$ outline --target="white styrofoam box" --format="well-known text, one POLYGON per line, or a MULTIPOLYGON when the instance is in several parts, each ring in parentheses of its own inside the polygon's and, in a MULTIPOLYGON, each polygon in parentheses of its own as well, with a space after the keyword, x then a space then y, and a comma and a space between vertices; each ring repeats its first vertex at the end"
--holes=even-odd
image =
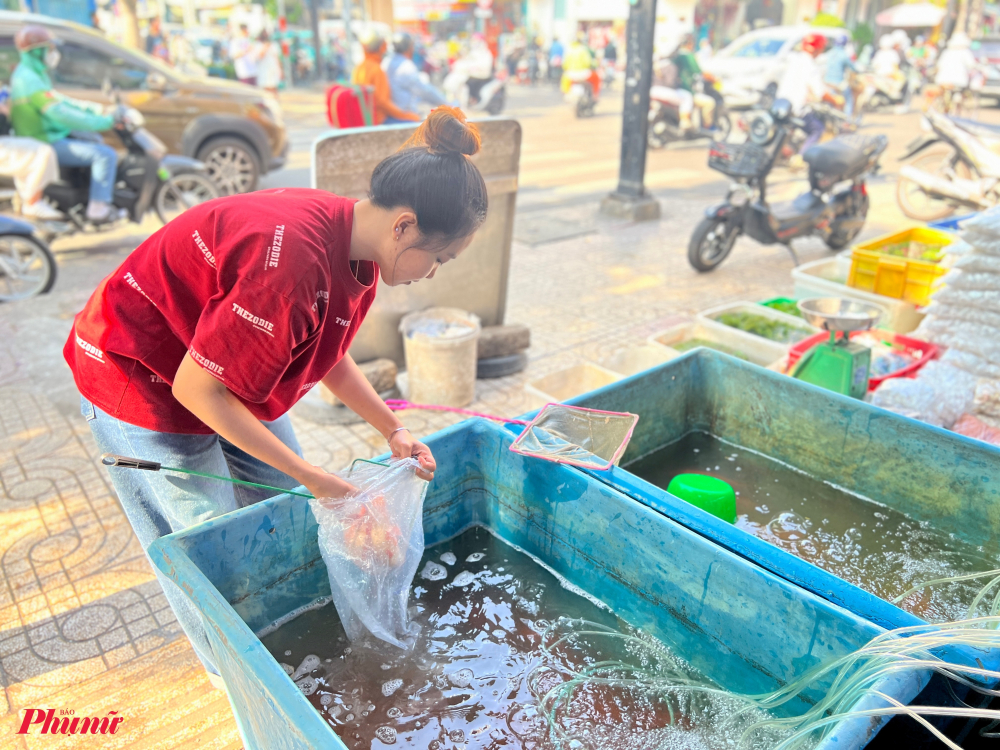
POLYGON ((548 402, 563 402, 582 394, 621 380, 623 376, 591 362, 585 362, 530 381, 525 385, 525 389, 548 402))
POLYGON ((876 304, 886 309, 889 314, 877 324, 896 333, 905 334, 915 330, 923 319, 924 315, 914 304, 903 300, 892 298, 847 286, 846 282, 849 272, 849 258, 845 270, 842 257, 838 257, 803 264, 792 270, 792 275, 794 282, 794 296, 799 300, 817 297, 838 297, 876 304))
POLYGON ((743 301, 717 307, 698 313, 697 319, 704 328, 712 330, 721 342, 746 353, 756 363, 766 367, 771 365, 785 356, 791 344, 778 342, 719 323, 715 318, 725 313, 748 313, 782 322, 794 327, 800 328, 815 334, 820 330, 810 325, 800 318, 754 303, 743 301))

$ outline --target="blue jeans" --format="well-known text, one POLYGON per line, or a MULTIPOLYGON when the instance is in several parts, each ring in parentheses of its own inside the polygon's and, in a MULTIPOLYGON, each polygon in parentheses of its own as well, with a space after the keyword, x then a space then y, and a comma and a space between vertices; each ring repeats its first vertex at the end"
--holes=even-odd
MULTIPOLYGON (((109 472, 121 504, 144 550, 157 538, 270 497, 272 492, 198 477, 111 467, 109 472)), ((168 465, 290 489, 300 485, 297 481, 251 456, 217 435, 194 435, 157 432, 132 425, 112 417, 82 397, 81 408, 101 453, 110 453, 155 461, 168 465)), ((200 616, 180 589, 154 566, 154 570, 174 613, 208 672, 218 673, 200 616)), ((287 446, 302 456, 288 415, 274 421, 261 423, 287 446)))
POLYGON ((51 144, 55 151, 60 165, 68 167, 91 167, 90 200, 111 203, 116 175, 117 161, 117 154, 113 148, 103 143, 90 142, 71 138, 65 138, 51 144))

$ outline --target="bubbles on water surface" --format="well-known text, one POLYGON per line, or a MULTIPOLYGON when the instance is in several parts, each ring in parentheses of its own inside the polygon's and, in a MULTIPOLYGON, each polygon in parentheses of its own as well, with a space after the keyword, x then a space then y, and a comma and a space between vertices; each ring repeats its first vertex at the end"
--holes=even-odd
POLYGON ((303 694, 307 696, 312 695, 317 690, 318 686, 316 679, 307 676, 297 681, 296 685, 303 694))
POLYGON ((452 552, 449 551, 442 554, 439 559, 446 564, 450 566, 454 565, 456 563, 457 559, 456 555, 452 552))
POLYGON ((420 574, 421 578, 433 581, 443 580, 448 574, 446 568, 432 561, 427 561, 420 574))
POLYGON ((485 557, 485 553, 480 552, 476 552, 471 554, 466 557, 466 562, 472 563, 477 562, 481 560, 485 557))
POLYGON ((376 738, 384 744, 395 744, 397 737, 396 729, 388 726, 379 726, 374 733, 376 738))
POLYGON ((389 718, 397 718, 401 716, 403 712, 398 706, 393 706, 388 709, 386 713, 389 718))
POLYGON ((465 587, 471 585, 475 580, 475 575, 468 571, 462 571, 456 575, 451 584, 456 587, 465 587))
POLYGON ((467 668, 462 668, 448 675, 447 679, 453 686, 461 688, 467 688, 471 685, 474 678, 474 674, 472 670, 467 668))
POLYGON ((384 696, 388 697, 392 695, 401 688, 403 683, 402 679, 397 678, 386 681, 382 684, 381 691, 384 696))
POLYGON ((329 694, 325 694, 320 697, 320 702, 322 706, 329 706, 333 701, 333 695, 329 694))
POLYGON ((306 656, 295 671, 292 676, 293 681, 298 679, 300 677, 313 671, 319 667, 321 663, 320 658, 313 654, 311 654, 306 656))
POLYGON ((285 663, 281 663, 280 665, 283 670, 287 675, 291 676, 295 671, 292 666, 285 663))

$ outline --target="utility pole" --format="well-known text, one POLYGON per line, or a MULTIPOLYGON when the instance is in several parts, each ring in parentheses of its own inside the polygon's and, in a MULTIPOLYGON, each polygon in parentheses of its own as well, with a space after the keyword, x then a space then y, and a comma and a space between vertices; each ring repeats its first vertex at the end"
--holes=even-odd
POLYGON ((316 81, 322 81, 324 68, 322 56, 322 43, 320 38, 319 21, 319 0, 310 0, 310 9, 311 27, 313 35, 313 40, 315 64, 314 77, 316 81))
POLYGON ((646 192, 644 182, 652 75, 656 13, 656 0, 629 0, 631 6, 627 29, 627 54, 619 186, 601 202, 601 212, 606 215, 638 221, 659 219, 660 203, 646 192))
POLYGON ((278 20, 278 26, 281 37, 280 45, 282 50, 283 72, 283 76, 287 86, 291 87, 293 82, 292 67, 292 62, 290 58, 290 47, 287 37, 287 20, 285 0, 277 0, 278 20))
POLYGON ((353 53, 353 35, 351 24, 353 16, 352 0, 342 0, 342 11, 345 29, 345 64, 346 68, 345 75, 349 82, 354 68, 353 53))

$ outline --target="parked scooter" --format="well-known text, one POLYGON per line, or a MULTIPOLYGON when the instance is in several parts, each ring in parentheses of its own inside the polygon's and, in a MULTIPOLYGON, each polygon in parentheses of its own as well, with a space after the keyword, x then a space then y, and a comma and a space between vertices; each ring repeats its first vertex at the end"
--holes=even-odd
POLYGON ((714 79, 708 75, 695 82, 695 95, 701 95, 710 97, 714 103, 713 107, 700 107, 696 96, 692 116, 692 127, 685 129, 680 126, 680 117, 679 113, 680 99, 677 89, 656 85, 650 87, 650 106, 648 136, 649 145, 654 148, 661 148, 673 141, 688 140, 710 137, 721 141, 728 140, 732 127, 730 116, 721 94, 716 87, 714 79))
POLYGON ((764 244, 785 244, 795 257, 790 244, 793 239, 814 235, 823 239, 830 248, 839 249, 847 245, 862 229, 869 206, 865 178, 878 167, 878 160, 888 143, 885 136, 865 137, 861 136, 843 137, 809 148, 803 156, 809 167, 809 190, 787 204, 768 204, 766 180, 791 130, 802 125, 792 114, 788 100, 778 99, 769 113, 761 113, 750 126, 750 139, 744 144, 714 143, 709 153, 708 166, 733 179, 726 201, 709 209, 691 237, 688 255, 690 264, 700 272, 715 270, 728 256, 738 237, 743 233, 764 244))
POLYGON ((0 214, 0 302, 20 300, 49 292, 55 283, 57 275, 56 261, 46 242, 36 235, 36 229, 32 224, 0 214))
POLYGON ((926 133, 910 143, 900 160, 909 159, 934 146, 938 146, 901 169, 897 189, 897 200, 901 209, 908 217, 922 221, 935 221, 952 215, 959 207, 978 210, 996 205, 1000 196, 1000 126, 947 115, 930 109, 925 114, 921 124, 926 133))

